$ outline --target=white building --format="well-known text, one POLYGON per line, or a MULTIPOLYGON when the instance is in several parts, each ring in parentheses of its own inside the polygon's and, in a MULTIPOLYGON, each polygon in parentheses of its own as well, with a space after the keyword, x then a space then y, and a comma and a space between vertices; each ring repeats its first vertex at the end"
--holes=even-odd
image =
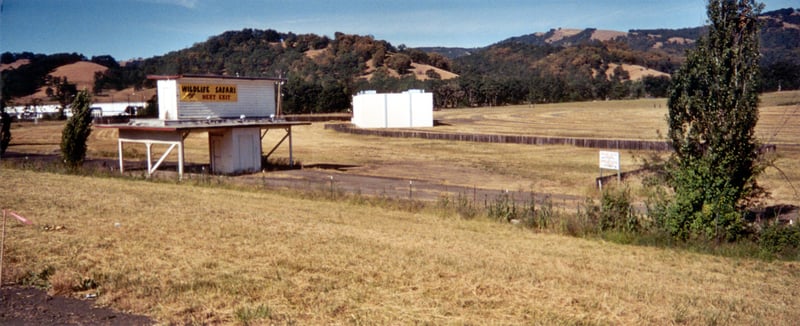
POLYGON ((97 127, 119 129, 119 157, 120 171, 124 171, 123 143, 140 143, 146 146, 148 175, 154 173, 170 153, 175 149, 178 155, 178 174, 183 175, 184 156, 183 151, 184 141, 190 133, 207 133, 209 141, 210 169, 213 173, 228 174, 250 173, 262 170, 262 139, 267 131, 274 129, 285 130, 286 135, 266 156, 271 155, 286 138, 289 142, 289 161, 293 165, 291 127, 298 125, 306 125, 310 123, 277 121, 272 118, 280 108, 279 85, 285 80, 274 78, 256 78, 196 75, 180 75, 176 76, 148 76, 157 81, 159 108, 159 119, 132 120, 126 124, 102 125, 97 127), (153 145, 169 146, 154 165, 153 163, 153 145))
MULTIPOLYGON (((91 108, 93 115, 98 117, 119 116, 135 116, 136 110, 140 110, 146 106, 146 102, 117 102, 115 103, 92 103, 91 108)), ((27 120, 36 118, 41 119, 46 115, 53 115, 57 114, 60 107, 58 104, 49 104, 45 105, 37 105, 17 106, 7 107, 7 113, 21 120, 27 120)), ((66 117, 72 117, 72 112, 69 107, 65 111, 66 117)))
POLYGON ((402 93, 378 93, 374 91, 361 92, 353 97, 353 116, 351 122, 359 128, 396 128, 433 127, 433 93, 427 93, 422 90, 410 90, 402 93))

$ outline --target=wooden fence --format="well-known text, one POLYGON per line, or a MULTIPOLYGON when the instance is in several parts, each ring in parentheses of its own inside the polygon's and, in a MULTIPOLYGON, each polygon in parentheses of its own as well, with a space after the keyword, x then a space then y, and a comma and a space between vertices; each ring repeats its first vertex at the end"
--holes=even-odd
POLYGON ((609 149, 636 150, 669 151, 673 150, 668 142, 658 141, 602 139, 551 137, 519 135, 484 134, 458 133, 447 133, 411 130, 383 129, 362 129, 349 124, 326 124, 325 129, 354 134, 402 138, 416 138, 438 140, 463 141, 475 142, 541 145, 570 145, 579 147, 609 149))

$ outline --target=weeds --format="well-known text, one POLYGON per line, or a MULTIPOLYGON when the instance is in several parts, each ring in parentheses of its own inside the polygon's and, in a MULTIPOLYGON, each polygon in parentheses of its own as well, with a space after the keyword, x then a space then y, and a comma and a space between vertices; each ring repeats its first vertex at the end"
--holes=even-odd
POLYGON ((245 325, 249 325, 260 320, 270 319, 272 315, 272 309, 268 306, 264 304, 260 304, 254 307, 249 306, 241 307, 237 308, 235 312, 236 319, 240 322, 245 325))
MULTIPOLYGON (((388 196, 385 192, 378 196, 363 195, 359 188, 351 193, 339 185, 334 177, 314 185, 309 183, 306 191, 294 189, 278 189, 270 186, 265 174, 252 185, 234 183, 229 177, 204 173, 188 175, 182 183, 189 185, 251 191, 272 191, 303 199, 347 202, 353 205, 364 205, 411 212, 437 210, 439 215, 459 217, 466 220, 483 217, 505 223, 511 223, 539 232, 547 232, 577 237, 597 237, 609 241, 625 244, 682 248, 692 251, 735 257, 753 257, 763 259, 800 259, 800 228, 787 225, 770 224, 760 230, 755 230, 750 237, 731 243, 714 243, 701 239, 675 240, 664 227, 663 215, 669 196, 661 186, 645 187, 646 198, 640 212, 633 206, 633 199, 628 187, 606 187, 598 200, 587 198, 575 213, 567 213, 555 207, 551 197, 536 198, 536 193, 502 191, 493 198, 484 198, 482 206, 463 192, 455 195, 443 194, 433 205, 421 199, 388 196)), ((112 171, 104 167, 87 167, 75 170, 67 169, 61 162, 37 160, 23 160, 16 163, 3 162, 3 166, 41 172, 101 177, 120 177, 112 171)), ((144 172, 127 174, 122 178, 137 181, 177 183, 169 178, 147 178, 144 172)), ((47 283, 48 274, 38 281, 35 275, 28 276, 30 285, 47 283)))

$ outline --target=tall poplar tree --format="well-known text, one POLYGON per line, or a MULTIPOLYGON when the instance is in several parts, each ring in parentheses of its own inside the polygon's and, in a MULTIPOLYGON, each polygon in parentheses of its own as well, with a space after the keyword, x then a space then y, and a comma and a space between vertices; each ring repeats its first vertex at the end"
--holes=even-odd
POLYGON ((759 15, 764 5, 751 0, 709 0, 707 7, 709 22, 709 33, 699 40, 696 48, 687 53, 687 60, 674 76, 668 102, 669 139, 675 150, 672 160, 671 185, 675 191, 675 197, 667 211, 665 225, 674 236, 685 239, 690 237, 734 239, 744 231, 743 209, 751 199, 763 192, 756 182, 756 177, 761 170, 757 163, 759 146, 753 131, 758 120, 759 42, 759 15))
POLYGON ((88 138, 91 133, 91 125, 92 121, 91 108, 92 101, 91 96, 87 90, 83 90, 78 93, 71 105, 72 115, 66 124, 62 131, 61 150, 63 159, 66 165, 71 168, 79 167, 83 162, 86 155, 88 138))

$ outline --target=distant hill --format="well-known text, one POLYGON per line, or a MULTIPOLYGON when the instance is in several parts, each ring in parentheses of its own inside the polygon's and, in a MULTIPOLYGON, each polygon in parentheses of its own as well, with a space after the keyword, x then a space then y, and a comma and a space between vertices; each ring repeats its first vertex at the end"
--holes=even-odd
MULTIPOLYGON (((624 43, 633 51, 652 52, 661 52, 670 56, 683 57, 686 50, 692 48, 697 40, 708 31, 706 26, 674 29, 634 29, 627 32, 618 31, 598 30, 593 28, 579 29, 552 29, 546 32, 539 32, 508 38, 487 47, 470 49, 458 48, 436 47, 420 48, 426 51, 440 53, 452 59, 472 54, 493 46, 511 43, 519 43, 542 46, 572 46, 585 43, 589 41, 616 41, 624 43)), ((763 63, 767 65, 782 61, 787 62, 800 63, 800 9, 787 8, 768 12, 762 14, 761 45, 763 56, 763 63)))
POLYGON ((516 42, 534 45, 542 45, 569 46, 584 43, 588 41, 608 41, 628 34, 624 32, 605 30, 599 30, 592 28, 582 29, 566 29, 558 28, 542 33, 534 33, 510 38, 498 43, 512 43, 516 42))
MULTIPOLYGON (((145 76, 155 74, 212 74, 287 78, 283 96, 286 113, 304 113, 339 111, 349 108, 351 94, 367 89, 389 92, 415 88, 433 92, 437 107, 469 106, 665 96, 670 76, 683 62, 686 50, 693 47, 706 30, 703 26, 691 28, 618 31, 562 28, 511 37, 485 47, 472 49, 439 47, 408 48, 369 36, 335 33, 334 38, 312 34, 285 33, 272 30, 244 29, 240 31, 228 31, 187 48, 146 59, 119 63, 109 56, 94 57, 90 60, 78 54, 61 54, 3 53, 0 63, 3 76, 3 98, 23 102, 40 95, 46 75, 65 75, 72 82, 95 89, 99 97, 113 98, 118 92, 131 93, 154 87, 145 76), (81 66, 81 72, 67 72, 81 66)), ((800 88, 800 12, 794 8, 763 13, 761 34, 763 91, 800 88)))

